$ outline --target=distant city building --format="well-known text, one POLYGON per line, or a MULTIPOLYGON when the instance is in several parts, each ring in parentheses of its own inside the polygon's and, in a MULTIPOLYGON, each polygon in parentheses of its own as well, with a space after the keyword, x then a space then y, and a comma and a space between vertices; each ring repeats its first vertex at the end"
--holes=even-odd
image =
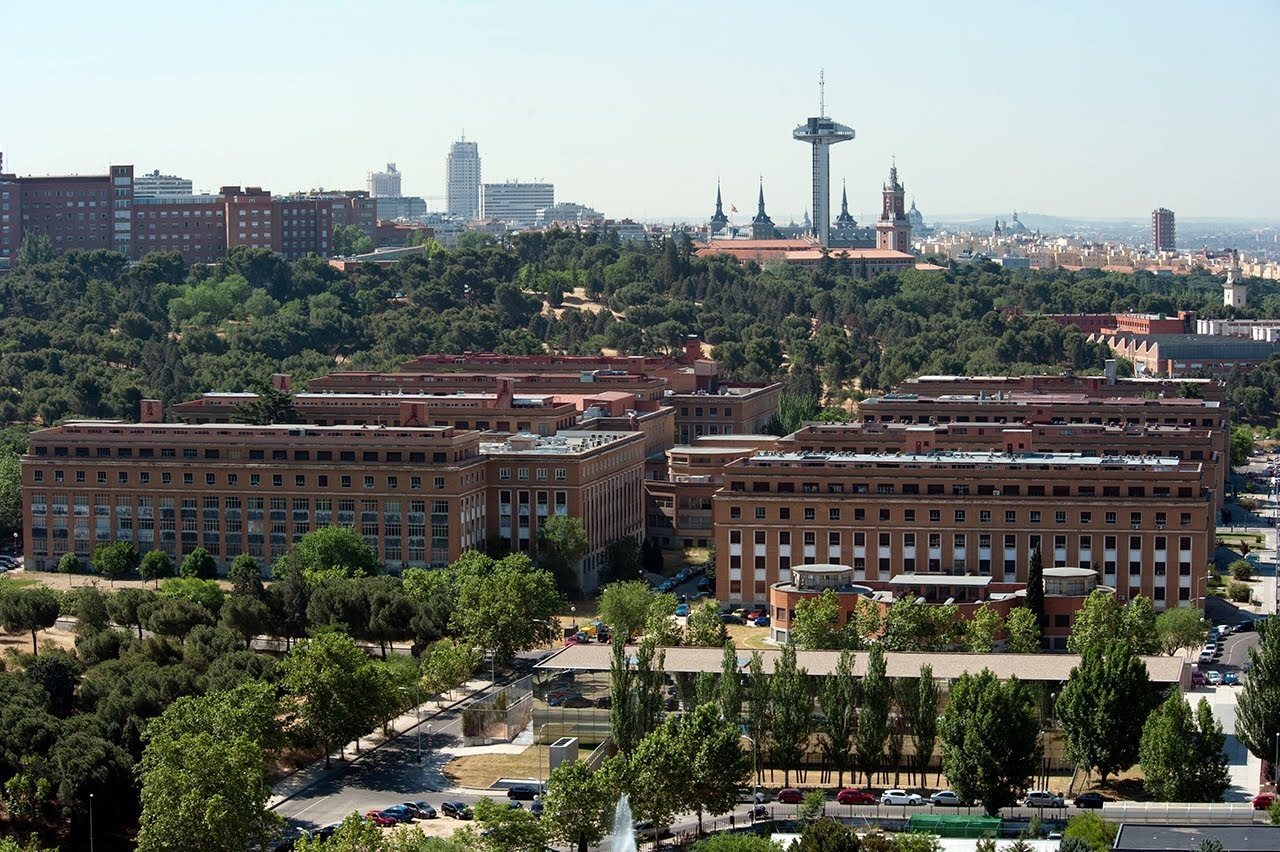
POLYGON ((193 192, 193 182, 189 179, 179 177, 171 175, 163 175, 156 171, 141 175, 134 175, 134 197, 146 196, 150 197, 159 196, 190 196, 193 192))
POLYGON ((428 211, 426 201, 420 197, 375 197, 377 215, 377 219, 412 219, 426 216, 428 211))
POLYGON ((762 182, 759 189, 758 204, 758 211, 751 224, 751 240, 772 240, 777 238, 776 230, 772 221, 766 213, 762 182))
POLYGON ((717 181, 717 185, 715 211, 709 222, 709 236, 713 236, 718 233, 727 229, 729 224, 728 216, 723 211, 721 192, 719 181, 717 181))
POLYGON ((876 244, 876 235, 874 229, 867 227, 859 227, 857 221, 849 212, 847 200, 847 189, 842 186, 841 211, 835 222, 830 234, 829 245, 834 248, 874 248, 876 244))
POLYGON ((1158 208, 1152 212, 1152 242, 1154 251, 1159 252, 1167 251, 1171 252, 1176 250, 1175 217, 1173 211, 1163 208, 1158 208))
POLYGON ((395 163, 388 163, 385 172, 370 172, 367 181, 367 190, 370 196, 377 198, 397 198, 401 196, 401 174, 397 169, 395 163))
POLYGON ((1224 286, 1224 306, 1239 308, 1245 307, 1247 302, 1247 286, 1241 279, 1241 270, 1239 264, 1238 253, 1233 251, 1231 265, 1228 270, 1224 286))
POLYGON ((913 230, 918 233, 922 233, 925 229, 923 215, 917 208, 914 198, 912 199, 911 206, 906 215, 909 222, 913 230))
POLYGON ((526 183, 516 181, 512 182, 483 184, 481 217, 513 224, 520 227, 529 227, 535 224, 538 210, 554 206, 554 185, 549 183, 526 183))
POLYGON ((875 227, 877 234, 877 245, 879 249, 911 253, 911 225, 906 216, 905 203, 905 187, 899 182, 895 162, 891 167, 888 181, 883 188, 883 200, 881 216, 875 227))
POLYGON ((588 206, 571 202, 561 202, 547 207, 538 209, 535 213, 535 225, 541 227, 556 223, 573 224, 581 224, 603 219, 603 215, 598 211, 588 206))
POLYGON ((448 215, 470 220, 480 217, 481 164, 477 143, 467 141, 464 137, 452 145, 448 156, 447 167, 446 210, 448 215))

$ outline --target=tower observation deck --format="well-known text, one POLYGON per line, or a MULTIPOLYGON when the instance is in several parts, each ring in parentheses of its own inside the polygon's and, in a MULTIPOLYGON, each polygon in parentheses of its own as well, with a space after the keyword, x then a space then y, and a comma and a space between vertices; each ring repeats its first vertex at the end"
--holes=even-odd
POLYGON ((824 116, 809 117, 805 123, 795 128, 792 138, 812 145, 812 200, 813 220, 812 233, 823 247, 829 244, 830 195, 829 190, 830 173, 829 164, 829 146, 854 139, 855 133, 853 129, 824 116))

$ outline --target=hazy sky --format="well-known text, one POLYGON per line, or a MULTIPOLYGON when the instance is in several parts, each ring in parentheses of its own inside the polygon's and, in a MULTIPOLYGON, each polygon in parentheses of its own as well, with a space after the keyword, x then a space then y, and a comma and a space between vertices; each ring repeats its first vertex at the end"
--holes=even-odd
POLYGON ((727 202, 754 213, 758 174, 763 174, 769 212, 779 224, 803 212, 809 199, 809 148, 789 138, 792 128, 817 111, 817 74, 825 67, 828 115, 855 128, 857 139, 832 148, 833 199, 846 177, 855 216, 875 210, 892 153, 902 180, 927 217, 1022 210, 1059 215, 1144 218, 1156 205, 1174 209, 1180 219, 1219 216, 1280 218, 1280 119, 1275 52, 1280 35, 1280 2, 965 2, 617 2, 258 2, 177 3, 4 0, 0 5, 0 78, 6 81, 6 107, 0 131, 5 170, 21 174, 102 173, 110 162, 190 177, 201 191, 225 184, 260 185, 276 192, 315 187, 364 189, 366 173, 394 160, 403 173, 405 194, 441 196, 448 146, 462 132, 479 143, 485 181, 546 179, 555 183, 557 200, 585 202, 610 215, 643 218, 709 215, 718 176, 727 202))

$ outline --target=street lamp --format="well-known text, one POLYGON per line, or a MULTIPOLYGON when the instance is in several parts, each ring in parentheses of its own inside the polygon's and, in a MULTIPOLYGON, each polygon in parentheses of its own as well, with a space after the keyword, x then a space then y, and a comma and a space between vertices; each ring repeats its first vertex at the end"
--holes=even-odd
MULTIPOLYGON (((420 765, 422 762, 422 750, 421 729, 422 725, 421 710, 421 705, 419 691, 419 685, 415 682, 414 688, 415 704, 415 714, 417 718, 416 733, 416 763, 420 765)), ((404 692, 409 692, 408 687, 398 687, 399 691, 404 692)))
POLYGON ((740 739, 744 739, 751 743, 753 754, 753 761, 755 769, 755 788, 752 803, 752 821, 754 822, 755 807, 758 803, 760 781, 760 777, 758 748, 755 740, 751 737, 745 734, 740 734, 740 739))
POLYGON ((95 839, 94 832, 94 811, 93 807, 94 793, 90 792, 89 795, 89 810, 90 832, 90 852, 94 852, 95 839))

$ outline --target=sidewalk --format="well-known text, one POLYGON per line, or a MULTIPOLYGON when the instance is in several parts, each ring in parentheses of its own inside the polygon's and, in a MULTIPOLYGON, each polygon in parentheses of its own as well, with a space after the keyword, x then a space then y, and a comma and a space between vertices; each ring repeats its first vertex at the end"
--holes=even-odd
MULTIPOLYGON (((345 749, 330 752, 331 766, 326 768, 324 758, 293 771, 275 783, 266 807, 273 809, 314 785, 337 773, 344 771, 347 766, 399 736, 412 730, 419 724, 429 724, 441 716, 475 699, 488 690, 492 683, 489 679, 472 679, 453 692, 459 697, 455 700, 432 700, 405 712, 388 723, 388 734, 384 736, 381 728, 345 745, 345 749), (342 754, 347 755, 345 760, 339 759, 342 754), (355 754, 358 743, 359 754, 355 754)), ((452 753, 456 749, 442 749, 443 753, 452 753)))

